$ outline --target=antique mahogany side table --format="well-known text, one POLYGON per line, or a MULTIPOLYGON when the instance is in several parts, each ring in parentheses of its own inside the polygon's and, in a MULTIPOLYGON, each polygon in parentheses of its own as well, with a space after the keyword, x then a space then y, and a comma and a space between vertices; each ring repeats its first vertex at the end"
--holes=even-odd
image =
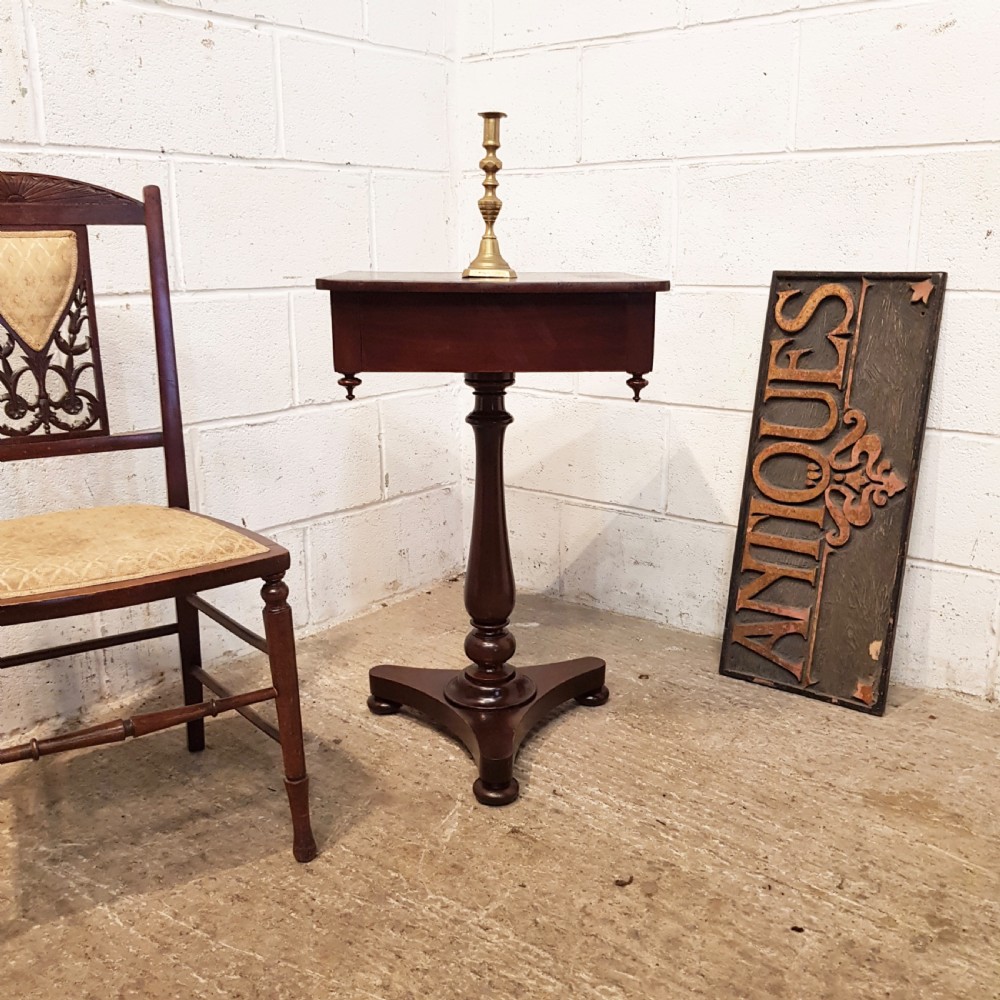
POLYGON ((507 625, 516 600, 505 513, 502 450, 505 429, 512 420, 504 405, 505 390, 514 383, 514 372, 624 371, 636 401, 652 367, 655 293, 669 289, 669 283, 615 274, 527 274, 515 280, 467 279, 448 274, 349 272, 315 282, 331 294, 334 366, 351 400, 361 372, 461 372, 474 394, 474 408, 467 418, 474 431, 476 448, 474 509, 464 597, 472 626, 463 646, 471 664, 463 671, 384 665, 371 668, 369 708, 376 714, 393 714, 406 704, 461 740, 480 768, 472 791, 486 805, 503 805, 517 798, 519 788, 513 773, 514 758, 527 733, 559 704, 571 698, 584 705, 599 706, 608 700, 604 660, 588 657, 515 669, 508 664, 516 645, 507 625))

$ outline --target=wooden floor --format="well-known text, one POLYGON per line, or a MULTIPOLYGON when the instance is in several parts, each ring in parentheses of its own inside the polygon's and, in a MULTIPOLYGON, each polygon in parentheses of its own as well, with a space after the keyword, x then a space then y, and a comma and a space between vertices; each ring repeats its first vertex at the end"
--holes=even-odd
POLYGON ((522 799, 502 810, 479 806, 471 796, 472 764, 461 747, 411 716, 372 717, 365 709, 366 668, 377 661, 460 666, 465 623, 459 584, 449 584, 304 642, 300 648, 315 824, 322 855, 308 867, 294 864, 276 748, 239 719, 209 720, 209 751, 189 756, 180 729, 113 748, 7 767, 0 774, 0 998, 105 998, 517 998, 745 998, 921 1000, 1000 997, 1000 713, 995 707, 896 687, 882 720, 716 676, 717 643, 628 618, 525 596, 513 616, 521 663, 596 653, 607 657, 612 700, 601 709, 567 708, 529 740, 518 763, 522 799))

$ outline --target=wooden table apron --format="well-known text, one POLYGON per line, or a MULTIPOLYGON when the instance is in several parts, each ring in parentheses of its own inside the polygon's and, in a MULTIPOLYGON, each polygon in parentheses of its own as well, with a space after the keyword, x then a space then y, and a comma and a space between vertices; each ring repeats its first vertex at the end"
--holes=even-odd
POLYGON ((403 274, 383 272, 349 272, 315 282, 331 295, 334 366, 351 399, 363 372, 461 372, 474 394, 474 408, 467 418, 476 438, 476 479, 464 602, 473 624, 464 644, 471 665, 460 671, 384 665, 371 668, 369 708, 377 714, 393 714, 405 705, 423 714, 465 743, 480 771, 472 790, 481 803, 498 806, 517 799, 519 788, 513 773, 514 758, 527 733, 558 705, 572 698, 585 705, 600 705, 608 700, 604 660, 588 657, 514 669, 509 663, 516 643, 507 626, 516 599, 505 512, 502 453, 505 430, 512 420, 503 400, 516 372, 623 371, 636 400, 652 367, 655 293, 669 289, 669 283, 616 274, 528 274, 516 280, 466 279, 448 274, 403 274))

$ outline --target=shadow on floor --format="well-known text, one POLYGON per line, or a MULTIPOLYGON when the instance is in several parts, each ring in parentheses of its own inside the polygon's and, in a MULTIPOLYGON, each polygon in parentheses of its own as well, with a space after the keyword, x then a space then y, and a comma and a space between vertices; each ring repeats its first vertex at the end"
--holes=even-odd
MULTIPOLYGON (((239 868, 271 855, 293 867, 290 818, 282 780, 280 749, 236 717, 208 721, 206 750, 199 755, 186 752, 183 727, 119 745, 52 757, 6 768, 0 783, 0 940, 10 940, 33 927, 133 896, 180 885, 202 877, 239 868)), ((320 852, 330 849, 377 804, 372 776, 334 740, 306 736, 307 765, 310 773, 312 822, 320 852)))

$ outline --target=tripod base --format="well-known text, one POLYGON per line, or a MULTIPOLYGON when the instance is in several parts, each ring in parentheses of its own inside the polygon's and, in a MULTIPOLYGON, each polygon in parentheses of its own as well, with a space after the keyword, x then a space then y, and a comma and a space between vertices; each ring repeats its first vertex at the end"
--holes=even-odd
POLYGON ((457 706, 446 695, 446 687, 463 672, 389 665, 376 666, 370 670, 371 697, 367 700, 370 710, 376 714, 394 714, 404 705, 416 710, 460 740, 471 754, 479 769, 479 777, 472 787, 478 801, 486 805, 505 805, 518 798, 519 786, 513 775, 514 760, 525 736, 555 708, 572 697, 588 707, 604 704, 609 698, 605 684, 605 661, 592 657, 571 660, 516 669, 514 681, 530 678, 536 693, 529 701, 508 707, 473 709, 457 706))

